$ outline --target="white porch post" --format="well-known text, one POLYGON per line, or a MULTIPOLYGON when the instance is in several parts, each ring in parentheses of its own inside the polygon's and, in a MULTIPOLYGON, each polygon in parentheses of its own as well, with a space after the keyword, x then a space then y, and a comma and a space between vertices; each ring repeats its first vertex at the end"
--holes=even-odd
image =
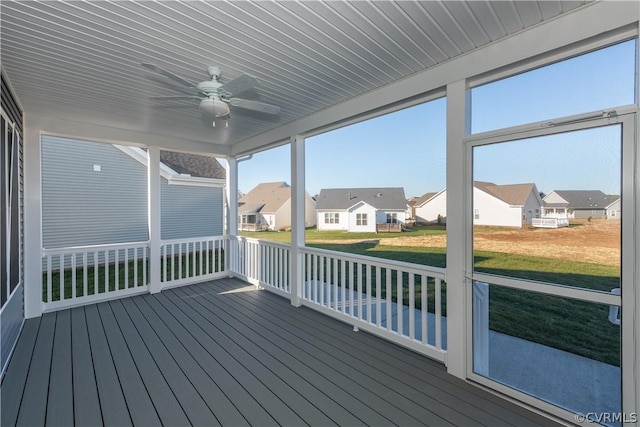
POLYGON ((303 255, 301 251, 305 244, 305 163, 304 138, 297 136, 291 137, 291 178, 292 182, 291 225, 291 247, 290 252, 291 260, 290 264, 291 268, 290 275, 291 273, 291 304, 297 307, 301 305, 302 287, 304 278, 303 265, 303 255))
POLYGON ((42 230, 41 226, 42 222, 41 209, 42 205, 41 190, 41 157, 40 134, 37 128, 30 126, 29 116, 25 116, 23 172, 24 171, 24 290, 24 309, 26 318, 40 317, 42 313, 42 230))
POLYGON ((226 213, 226 233, 231 239, 229 242, 229 254, 225 256, 225 270, 231 270, 232 274, 236 269, 235 261, 237 256, 237 241, 235 240, 238 230, 238 163, 235 157, 228 156, 226 159, 227 166, 226 171, 226 198, 227 202, 226 213))
POLYGON ((148 214, 149 236, 150 247, 149 262, 150 273, 149 276, 150 283, 149 288, 151 294, 161 292, 161 283, 160 279, 161 267, 161 253, 160 249, 161 243, 161 205, 160 182, 160 148, 151 146, 147 150, 148 156, 148 214))
POLYGON ((237 236, 238 226, 238 172, 237 159, 234 157, 227 157, 226 160, 227 164, 226 173, 226 188, 227 210, 227 215, 226 234, 230 236, 237 236))
POLYGON ((466 188, 468 184, 464 139, 468 126, 469 115, 468 110, 469 106, 466 84, 465 80, 447 85, 447 236, 446 275, 447 291, 446 295, 447 305, 447 369, 449 373, 461 378, 466 378, 467 330, 466 326, 467 318, 466 295, 466 257, 468 252, 466 234, 468 217, 467 213, 469 209, 466 188))

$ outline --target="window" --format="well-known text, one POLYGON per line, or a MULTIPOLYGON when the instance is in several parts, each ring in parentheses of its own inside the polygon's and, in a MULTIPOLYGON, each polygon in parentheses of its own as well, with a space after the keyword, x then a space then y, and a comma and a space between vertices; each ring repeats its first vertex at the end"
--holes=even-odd
POLYGON ((366 226, 367 224, 367 214, 365 213, 360 213, 356 214, 356 225, 361 226, 366 226))
POLYGON ((478 209, 474 209, 474 218, 475 220, 479 220, 480 218, 480 210, 478 209))
POLYGON ((339 222, 339 213, 333 212, 328 212, 324 214, 324 223, 327 224, 338 224, 339 222))
POLYGON ((391 224, 395 224, 398 222, 397 217, 397 213, 387 213, 386 216, 386 222, 391 224))

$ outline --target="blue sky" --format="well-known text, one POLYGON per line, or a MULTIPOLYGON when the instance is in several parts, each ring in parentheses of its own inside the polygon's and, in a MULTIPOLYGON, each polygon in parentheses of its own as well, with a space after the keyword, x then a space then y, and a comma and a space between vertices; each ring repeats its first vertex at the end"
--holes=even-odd
MULTIPOLYGON (((312 196, 324 188, 367 187, 404 187, 407 198, 442 189, 446 186, 446 146, 445 99, 440 99, 306 139, 306 189, 312 196)), ((546 67, 472 89, 472 129, 473 133, 631 104, 635 103, 635 74, 636 52, 635 41, 630 41, 546 67)), ((474 152, 474 179, 501 184, 535 182, 540 191, 549 192, 555 189, 597 189, 613 194, 620 193, 620 132, 618 126, 476 148, 474 152)), ((250 160, 239 164, 239 189, 245 193, 261 182, 282 181, 290 182, 290 146, 286 145, 256 155, 250 160)))

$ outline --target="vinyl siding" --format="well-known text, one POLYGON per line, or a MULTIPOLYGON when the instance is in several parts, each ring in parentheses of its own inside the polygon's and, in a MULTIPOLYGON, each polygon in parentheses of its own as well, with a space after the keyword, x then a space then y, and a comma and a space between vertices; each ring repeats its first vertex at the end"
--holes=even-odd
MULTIPOLYGON (((23 291, 24 275, 23 261, 24 257, 24 182, 23 159, 24 150, 23 141, 23 116, 17 101, 10 90, 4 73, 0 73, 1 110, 15 126, 15 131, 19 137, 16 141, 18 145, 18 217, 13 219, 18 221, 18 241, 6 246, 6 250, 11 252, 10 257, 13 268, 11 272, 9 295, 4 295, 7 299, 3 302, 0 312, 0 362, 0 372, 3 373, 14 345, 18 338, 24 319, 24 295, 23 291), (15 269, 15 256, 18 256, 18 269, 15 269), (17 250, 18 254, 13 253, 17 250)), ((6 237, 4 233, 0 233, 2 240, 6 237)), ((3 267, 2 274, 6 276, 6 271, 3 267)), ((6 254, 2 253, 3 259, 6 254)))
POLYGON ((169 185, 166 180, 162 178, 161 187, 161 236, 162 240, 223 235, 223 187, 190 186, 182 185, 169 185))
POLYGON ((148 240, 147 213, 147 172, 145 167, 129 156, 109 144, 90 142, 50 136, 42 136, 42 166, 43 246, 47 248, 131 242, 148 240), (101 171, 94 171, 94 165, 100 165, 101 171))

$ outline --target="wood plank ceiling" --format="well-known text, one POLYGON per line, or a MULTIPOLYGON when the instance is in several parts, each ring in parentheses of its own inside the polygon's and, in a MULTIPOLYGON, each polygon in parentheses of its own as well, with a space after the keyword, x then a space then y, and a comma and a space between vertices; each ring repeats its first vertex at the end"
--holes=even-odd
POLYGON ((91 1, 3 1, 1 5, 1 63, 27 114, 100 124, 155 134, 230 145, 340 103, 428 68, 582 6, 586 1, 448 1, 305 2, 91 1), (278 105, 282 110, 277 117, 238 109, 233 111, 227 127, 204 122, 195 101, 161 101, 148 99, 155 95, 182 95, 183 88, 165 77, 151 73, 140 65, 146 62, 155 64, 193 82, 207 80, 207 66, 215 65, 221 68, 223 83, 243 73, 256 76, 261 85, 241 95, 246 98, 278 105))

